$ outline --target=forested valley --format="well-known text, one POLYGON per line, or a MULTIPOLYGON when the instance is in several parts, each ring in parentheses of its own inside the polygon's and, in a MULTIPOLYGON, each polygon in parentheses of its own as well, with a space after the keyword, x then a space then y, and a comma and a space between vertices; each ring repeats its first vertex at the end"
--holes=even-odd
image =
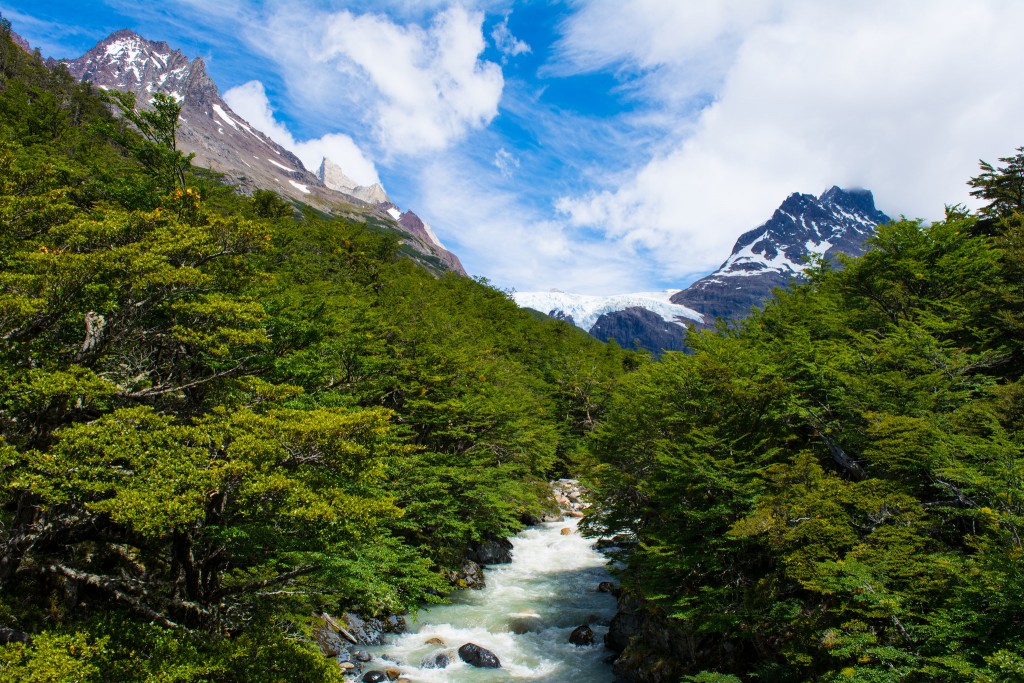
POLYGON ((551 505, 548 479, 580 468, 587 459, 584 437, 601 414, 611 380, 644 358, 597 341, 568 324, 519 310, 506 294, 467 277, 432 274, 401 255, 397 234, 288 204, 270 191, 243 197, 173 149, 176 102, 157 98, 155 110, 136 109, 130 98, 101 94, 26 54, 0 35, 0 640, 0 679, 15 681, 340 681, 340 668, 312 644, 313 612, 353 610, 368 616, 399 614, 447 593, 469 543, 491 535, 507 535, 551 505))
POLYGON ((342 672, 312 642, 317 612, 393 615, 444 598, 470 542, 513 532, 551 506, 548 478, 582 475, 595 496, 590 532, 624 537, 623 598, 639 624, 616 669, 643 681, 1024 681, 1024 553, 1022 547, 1024 383, 1024 153, 985 166, 971 184, 986 208, 948 207, 942 222, 902 220, 880 227, 866 256, 836 264, 818 262, 809 277, 742 322, 688 335, 689 353, 668 353, 659 360, 598 342, 570 325, 523 311, 485 282, 429 272, 402 256, 397 236, 383 228, 322 214, 262 190, 245 197, 174 149, 175 102, 158 98, 154 111, 75 82, 0 36, 0 658, 0 679, 26 681, 338 681, 342 672))

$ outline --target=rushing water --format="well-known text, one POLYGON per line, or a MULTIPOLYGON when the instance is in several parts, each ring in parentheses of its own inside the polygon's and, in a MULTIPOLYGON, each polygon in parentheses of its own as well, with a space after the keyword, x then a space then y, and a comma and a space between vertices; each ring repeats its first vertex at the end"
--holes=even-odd
POLYGON ((375 660, 363 669, 400 668, 404 676, 417 683, 465 682, 482 683, 505 683, 515 681, 609 683, 614 679, 609 665, 603 662, 610 652, 603 647, 603 638, 615 609, 614 597, 596 590, 599 583, 610 579, 603 556, 594 549, 593 543, 576 532, 577 519, 533 526, 513 538, 513 563, 485 569, 486 589, 457 591, 452 597, 452 604, 423 609, 411 623, 409 631, 372 650, 375 660), (501 661, 501 669, 483 669, 470 666, 459 659, 456 650, 468 641, 493 651, 501 661), (594 645, 578 647, 568 642, 573 628, 589 622, 595 634, 594 645), (422 668, 423 660, 447 649, 451 663, 444 669, 422 668), (444 645, 426 643, 433 638, 442 639, 444 645), (567 535, 560 533, 566 526, 573 532, 567 535))

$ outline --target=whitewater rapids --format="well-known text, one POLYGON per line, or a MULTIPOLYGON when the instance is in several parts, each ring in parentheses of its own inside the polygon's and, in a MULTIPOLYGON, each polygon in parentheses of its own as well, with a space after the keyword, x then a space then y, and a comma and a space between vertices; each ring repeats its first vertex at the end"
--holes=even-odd
POLYGON ((451 605, 434 606, 420 611, 411 621, 408 632, 391 638, 385 645, 369 649, 375 658, 363 670, 399 668, 406 678, 417 683, 507 683, 513 681, 611 683, 614 679, 602 640, 615 610, 615 600, 610 594, 597 592, 598 583, 612 579, 606 568, 606 558, 596 551, 592 540, 579 536, 576 519, 568 518, 564 521, 537 525, 513 537, 513 562, 485 569, 486 587, 482 590, 464 590, 453 593, 451 605), (460 661, 456 649, 470 641, 491 651, 501 660, 501 669, 481 669, 460 661), (568 642, 573 628, 589 623, 594 632, 594 645, 577 647, 568 642), (423 668, 420 664, 442 651, 447 651, 451 663, 444 669, 423 668), (446 645, 427 644, 433 638, 440 638, 446 645), (572 533, 562 534, 567 527, 572 533))

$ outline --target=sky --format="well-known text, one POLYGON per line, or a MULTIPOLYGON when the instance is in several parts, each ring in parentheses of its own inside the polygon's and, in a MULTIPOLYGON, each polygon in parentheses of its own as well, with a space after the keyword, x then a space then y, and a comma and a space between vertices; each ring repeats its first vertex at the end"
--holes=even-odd
POLYGON ((203 59, 230 107, 316 169, 325 154, 359 182, 381 181, 394 202, 424 218, 471 273, 507 290, 607 294, 682 288, 725 261, 738 235, 762 223, 793 191, 818 195, 833 185, 871 189, 880 209, 892 216, 937 220, 951 203, 974 206, 966 185, 981 159, 994 162, 1024 144, 1024 51, 1018 47, 1024 4, 1018 0, 567 0, 544 2, 529 0, 333 0, 161 0, 0 0, 0 12, 44 57, 77 57, 116 29, 127 28, 203 59))

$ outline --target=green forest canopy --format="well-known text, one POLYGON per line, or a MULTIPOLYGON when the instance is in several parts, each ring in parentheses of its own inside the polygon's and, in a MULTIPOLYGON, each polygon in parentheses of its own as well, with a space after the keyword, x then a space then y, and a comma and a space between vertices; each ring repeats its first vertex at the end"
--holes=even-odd
POLYGON ((689 335, 693 355, 672 354, 625 377, 595 435, 595 451, 602 462, 594 478, 602 509, 589 523, 599 531, 629 530, 639 541, 623 581, 669 620, 679 642, 673 653, 633 651, 635 659, 657 661, 695 681, 1024 681, 1024 516, 1024 382, 1024 217, 1021 193, 1023 149, 970 182, 985 208, 975 215, 955 206, 933 225, 903 219, 878 228, 869 252, 836 268, 821 261, 804 282, 735 327, 689 335))

